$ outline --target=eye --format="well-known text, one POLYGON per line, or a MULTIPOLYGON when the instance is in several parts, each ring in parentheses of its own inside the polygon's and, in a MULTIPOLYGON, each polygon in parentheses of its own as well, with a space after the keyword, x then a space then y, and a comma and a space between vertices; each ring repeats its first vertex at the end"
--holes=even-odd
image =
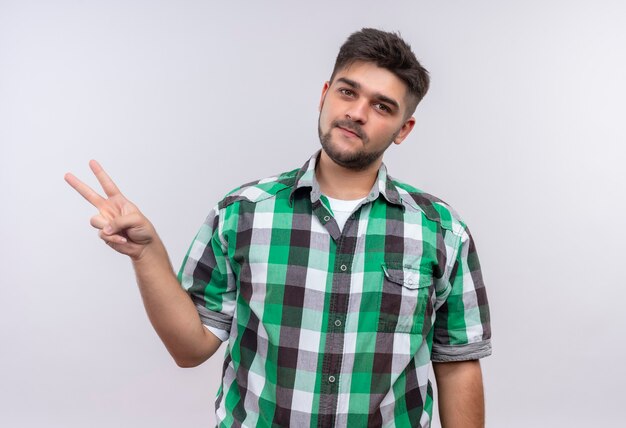
POLYGON ((376 103, 375 105, 374 103, 374 108, 378 110, 383 112, 390 113, 391 111, 391 109, 386 105, 382 103, 376 103))
POLYGON ((342 95, 344 95, 348 97, 354 97, 355 95, 355 93, 350 89, 344 88, 340 88, 339 91, 342 95))

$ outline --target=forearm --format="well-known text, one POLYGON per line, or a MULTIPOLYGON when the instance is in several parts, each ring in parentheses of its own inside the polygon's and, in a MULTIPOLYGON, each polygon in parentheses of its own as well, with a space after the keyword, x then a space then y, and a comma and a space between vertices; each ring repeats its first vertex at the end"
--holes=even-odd
POLYGON ((457 362, 433 363, 437 383, 440 420, 443 428, 477 428, 484 427, 485 423, 484 397, 481 368, 478 360, 457 362))
POLYGON ((191 367, 200 364, 210 357, 219 347, 221 342, 203 326, 193 302, 179 284, 168 257, 166 249, 158 238, 148 246, 139 258, 132 260, 135 271, 138 285, 147 314, 155 330, 178 365, 182 367, 191 367))

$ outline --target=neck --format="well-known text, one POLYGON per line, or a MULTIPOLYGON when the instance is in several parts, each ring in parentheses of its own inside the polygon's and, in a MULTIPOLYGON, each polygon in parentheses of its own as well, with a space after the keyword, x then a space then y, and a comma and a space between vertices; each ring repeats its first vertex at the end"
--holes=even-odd
POLYGON ((378 160, 364 170, 356 171, 340 166, 327 156, 324 150, 322 150, 316 168, 316 178, 320 186, 322 193, 332 198, 344 200, 353 200, 365 197, 369 192, 373 186, 377 178, 379 168, 382 162, 382 158, 378 160))

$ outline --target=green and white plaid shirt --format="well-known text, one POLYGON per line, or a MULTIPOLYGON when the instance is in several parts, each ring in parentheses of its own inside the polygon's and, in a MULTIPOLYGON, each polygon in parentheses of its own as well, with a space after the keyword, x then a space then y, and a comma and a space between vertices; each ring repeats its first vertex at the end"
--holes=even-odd
POLYGON ((488 303, 475 247, 467 227, 445 202, 389 177, 383 164, 372 190, 340 230, 314 176, 318 152, 300 169, 245 185, 227 195, 210 213, 188 251, 178 278, 193 300, 204 324, 228 335, 222 382, 216 401, 216 414, 219 427, 319 426, 376 426, 429 427, 434 402, 428 377, 430 361, 452 361, 478 359, 491 353, 488 303))

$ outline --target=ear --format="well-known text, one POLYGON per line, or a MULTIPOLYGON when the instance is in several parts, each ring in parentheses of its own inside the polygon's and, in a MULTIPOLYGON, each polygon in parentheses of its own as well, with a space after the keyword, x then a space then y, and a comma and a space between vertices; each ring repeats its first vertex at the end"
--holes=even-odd
POLYGON ((330 82, 328 81, 327 80, 324 84, 318 108, 319 111, 321 111, 324 101, 326 94, 330 86, 330 82))
POLYGON ((402 143, 406 137, 407 137, 414 127, 415 123, 415 119, 412 115, 410 118, 406 120, 398 132, 395 139, 394 139, 393 143, 398 145, 402 143))

